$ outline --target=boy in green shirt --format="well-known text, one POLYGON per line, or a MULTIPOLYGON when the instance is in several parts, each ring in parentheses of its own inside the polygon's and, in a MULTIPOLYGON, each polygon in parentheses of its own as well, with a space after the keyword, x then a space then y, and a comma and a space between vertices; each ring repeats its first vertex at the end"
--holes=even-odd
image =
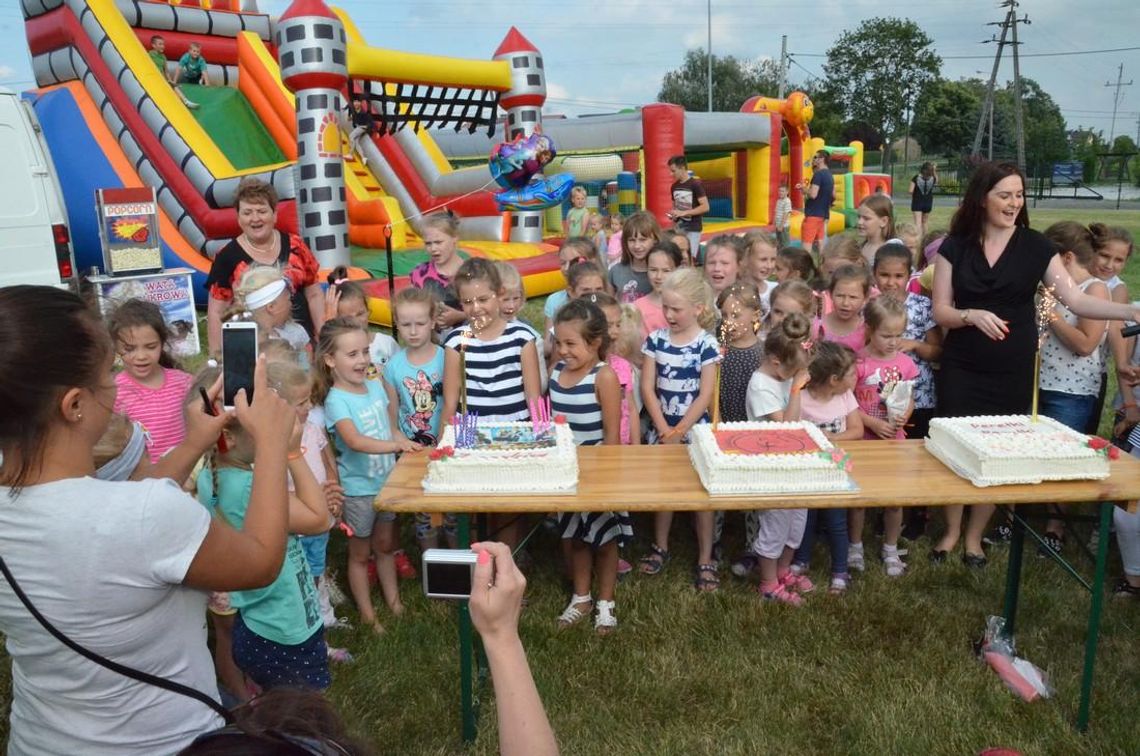
POLYGON ((189 100, 181 90, 174 78, 169 76, 167 72, 167 59, 165 55, 165 39, 160 35, 153 35, 151 38, 151 47, 148 54, 162 75, 170 84, 185 106, 190 109, 198 109, 198 104, 189 100))

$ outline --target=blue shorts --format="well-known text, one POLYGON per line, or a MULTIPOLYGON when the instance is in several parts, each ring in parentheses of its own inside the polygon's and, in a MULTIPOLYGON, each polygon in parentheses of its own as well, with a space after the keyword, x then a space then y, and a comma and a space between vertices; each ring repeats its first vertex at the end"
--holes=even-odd
POLYGON ((312 577, 317 578, 321 577, 325 571, 326 563, 327 547, 330 533, 326 532, 321 534, 312 536, 303 536, 299 538, 312 577))
POLYGON ((319 628, 310 638, 297 645, 280 644, 261 637, 247 627, 239 613, 234 623, 232 635, 233 660, 239 669, 263 689, 267 690, 276 687, 294 687, 322 691, 328 688, 331 682, 323 627, 319 628))

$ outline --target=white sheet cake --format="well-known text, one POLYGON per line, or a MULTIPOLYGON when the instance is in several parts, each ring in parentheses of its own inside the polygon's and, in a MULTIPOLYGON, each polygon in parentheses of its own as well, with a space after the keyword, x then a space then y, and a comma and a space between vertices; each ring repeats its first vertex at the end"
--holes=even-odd
POLYGON ((495 423, 481 423, 477 424, 477 440, 472 448, 456 448, 455 425, 446 425, 436 448, 432 451, 423 485, 426 494, 486 493, 505 494, 573 494, 577 491, 578 472, 577 451, 569 425, 555 423, 549 426, 549 430, 536 437, 531 422, 495 423))
POLYGON ((696 425, 691 431, 690 458, 706 490, 713 496, 767 495, 846 492, 855 489, 849 475, 849 460, 842 450, 833 446, 814 424, 807 422, 730 422, 719 424, 715 433, 709 424, 696 425))
POLYGON ((936 418, 930 422, 929 436, 925 441, 926 449, 960 476, 979 486, 1037 483, 1044 481, 1099 479, 1109 477, 1109 463, 1106 442, 1090 444, 1091 438, 1042 415, 1036 422, 1024 415, 936 418))

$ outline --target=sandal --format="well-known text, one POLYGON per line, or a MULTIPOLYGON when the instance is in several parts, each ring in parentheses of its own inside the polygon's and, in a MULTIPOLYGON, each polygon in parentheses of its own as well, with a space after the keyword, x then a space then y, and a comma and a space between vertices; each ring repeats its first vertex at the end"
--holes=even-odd
POLYGON ((695 588, 701 592, 715 592, 720 587, 720 580, 717 574, 718 565, 714 563, 697 564, 697 574, 694 583, 695 588))
POLYGON ((764 590, 762 586, 758 590, 763 600, 767 602, 783 603, 791 606, 798 607, 802 605, 803 599, 783 584, 777 583, 775 588, 769 591, 764 590))
POLYGON ((639 561, 639 570, 643 575, 652 576, 659 574, 664 568, 671 558, 671 554, 654 543, 650 543, 650 553, 642 557, 639 561))
POLYGON ((571 598, 570 603, 557 620, 560 627, 565 628, 576 623, 589 614, 589 610, 583 611, 577 608, 579 604, 592 604, 593 600, 591 594, 581 595, 574 594, 571 598))
POLYGON ((617 626, 617 619, 613 612, 616 606, 614 601, 610 600, 598 600, 596 603, 597 613, 595 619, 595 632, 600 635, 606 635, 612 632, 617 626))

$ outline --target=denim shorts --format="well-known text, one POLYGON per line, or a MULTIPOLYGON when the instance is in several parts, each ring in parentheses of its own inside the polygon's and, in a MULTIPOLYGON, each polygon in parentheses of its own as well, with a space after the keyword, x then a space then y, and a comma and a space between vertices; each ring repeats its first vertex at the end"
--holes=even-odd
POLYGON ((1094 395, 1078 395, 1043 389, 1039 393, 1040 413, 1076 431, 1083 433, 1096 406, 1098 397, 1094 395))

